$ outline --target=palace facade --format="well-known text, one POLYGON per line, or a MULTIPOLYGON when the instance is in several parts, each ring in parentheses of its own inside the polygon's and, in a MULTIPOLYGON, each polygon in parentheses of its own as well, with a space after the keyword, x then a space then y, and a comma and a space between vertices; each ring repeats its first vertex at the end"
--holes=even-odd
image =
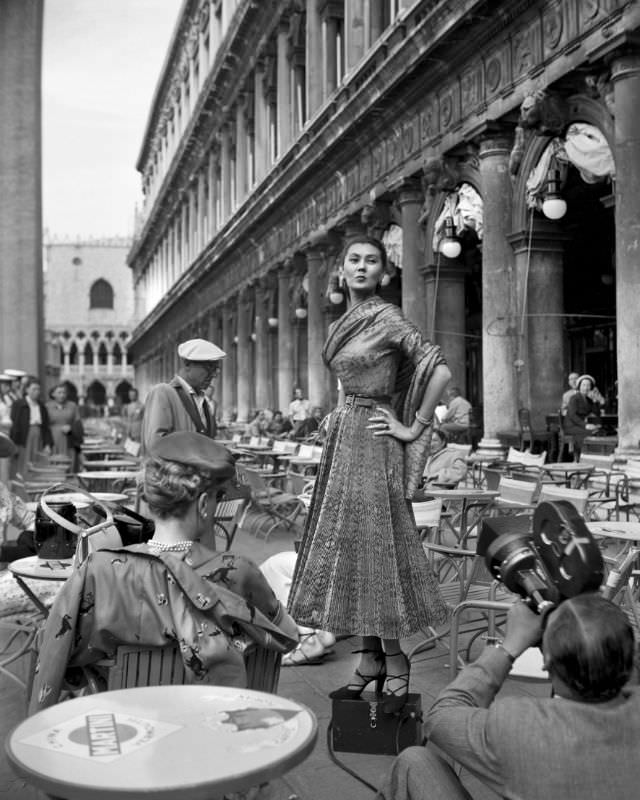
POLYGON ((128 351, 129 340, 134 324, 134 300, 126 258, 132 242, 125 237, 116 238, 62 241, 47 236, 44 245, 45 324, 48 342, 52 345, 48 359, 49 383, 67 382, 71 396, 90 414, 106 414, 108 409, 129 402, 128 393, 133 384, 134 371, 128 351))
POLYGON ((141 392, 174 373, 177 343, 193 336, 210 337, 228 353, 216 392, 224 412, 245 420, 253 408, 285 408, 298 384, 314 404, 329 409, 337 391, 320 357, 328 325, 345 307, 336 272, 344 240, 366 230, 386 241, 394 269, 382 295, 401 304, 408 317, 443 349, 457 384, 483 416, 482 452, 496 452, 498 430, 517 427, 518 408, 529 408, 536 428, 558 409, 568 370, 593 373, 612 413, 618 413, 620 449, 636 449, 640 440, 640 383, 638 306, 640 219, 640 5, 620 0, 260 0, 185 0, 157 87, 137 166, 142 176, 145 202, 128 260, 133 274, 138 324, 129 343, 141 392))

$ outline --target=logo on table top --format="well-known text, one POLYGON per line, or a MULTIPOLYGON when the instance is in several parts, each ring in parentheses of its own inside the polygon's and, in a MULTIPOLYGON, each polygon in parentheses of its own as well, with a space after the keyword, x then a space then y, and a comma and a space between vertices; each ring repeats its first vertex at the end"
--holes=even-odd
POLYGON ((80 715, 59 725, 48 728, 24 739, 23 743, 81 758, 99 761, 106 763, 127 755, 180 729, 179 725, 96 709, 87 714, 80 715))

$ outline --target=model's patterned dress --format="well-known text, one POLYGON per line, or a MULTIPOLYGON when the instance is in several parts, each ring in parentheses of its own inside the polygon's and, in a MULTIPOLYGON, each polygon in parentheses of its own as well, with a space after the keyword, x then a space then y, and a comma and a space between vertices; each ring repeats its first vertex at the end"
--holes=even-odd
POLYGON ((405 444, 390 436, 375 437, 367 427, 377 405, 390 404, 366 398, 388 397, 407 388, 407 379, 420 368, 427 382, 437 364, 445 363, 438 348, 423 340, 418 330, 405 319, 400 310, 375 297, 352 308, 331 327, 322 356, 341 381, 347 401, 332 412, 290 596, 290 611, 296 622, 340 634, 376 635, 385 638, 403 638, 426 626, 441 623, 446 619, 446 608, 417 533, 410 503, 406 498, 405 444))

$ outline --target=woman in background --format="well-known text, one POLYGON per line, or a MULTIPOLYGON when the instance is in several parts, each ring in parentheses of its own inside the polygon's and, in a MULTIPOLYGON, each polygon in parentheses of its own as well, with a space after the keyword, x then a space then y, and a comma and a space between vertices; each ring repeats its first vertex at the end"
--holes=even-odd
POLYGON ((75 402, 68 399, 67 388, 63 382, 53 387, 50 393, 51 399, 45 404, 48 412, 53 443, 53 452, 70 458, 72 463, 71 472, 77 472, 77 451, 74 445, 74 433, 81 424, 78 408, 75 402))

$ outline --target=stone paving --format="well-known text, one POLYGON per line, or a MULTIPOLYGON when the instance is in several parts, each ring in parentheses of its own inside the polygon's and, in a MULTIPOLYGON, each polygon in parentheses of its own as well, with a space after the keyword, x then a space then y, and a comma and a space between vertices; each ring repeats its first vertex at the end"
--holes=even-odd
MULTIPOLYGON (((331 690, 346 683, 358 657, 350 654, 359 645, 356 639, 345 639, 338 642, 334 652, 322 665, 282 668, 278 693, 307 705, 318 716, 319 734, 314 751, 304 763, 270 785, 259 794, 260 800, 334 800, 345 798, 352 800, 366 800, 373 797, 373 792, 331 761, 327 748, 326 734, 331 714, 331 705, 327 695, 331 690)), ((428 708, 435 695, 448 681, 448 653, 442 646, 417 656, 412 665, 411 691, 422 693, 423 708, 428 708)), ((234 548, 259 562, 273 553, 292 548, 296 533, 276 530, 266 543, 245 531, 239 531, 234 548)), ((25 705, 24 695, 16 684, 0 675, 0 728, 3 740, 10 729, 23 718, 25 705)), ((378 786, 391 764, 392 756, 337 753, 340 760, 374 786, 378 786)), ((40 800, 44 797, 15 777, 9 768, 3 747, 0 763, 0 797, 15 800, 40 800)), ((548 688, 509 680, 502 691, 506 694, 546 693, 548 688)), ((470 776, 465 776, 465 781, 475 800, 496 800, 497 796, 483 787, 470 776)), ((407 642, 409 646, 418 639, 407 642)))

